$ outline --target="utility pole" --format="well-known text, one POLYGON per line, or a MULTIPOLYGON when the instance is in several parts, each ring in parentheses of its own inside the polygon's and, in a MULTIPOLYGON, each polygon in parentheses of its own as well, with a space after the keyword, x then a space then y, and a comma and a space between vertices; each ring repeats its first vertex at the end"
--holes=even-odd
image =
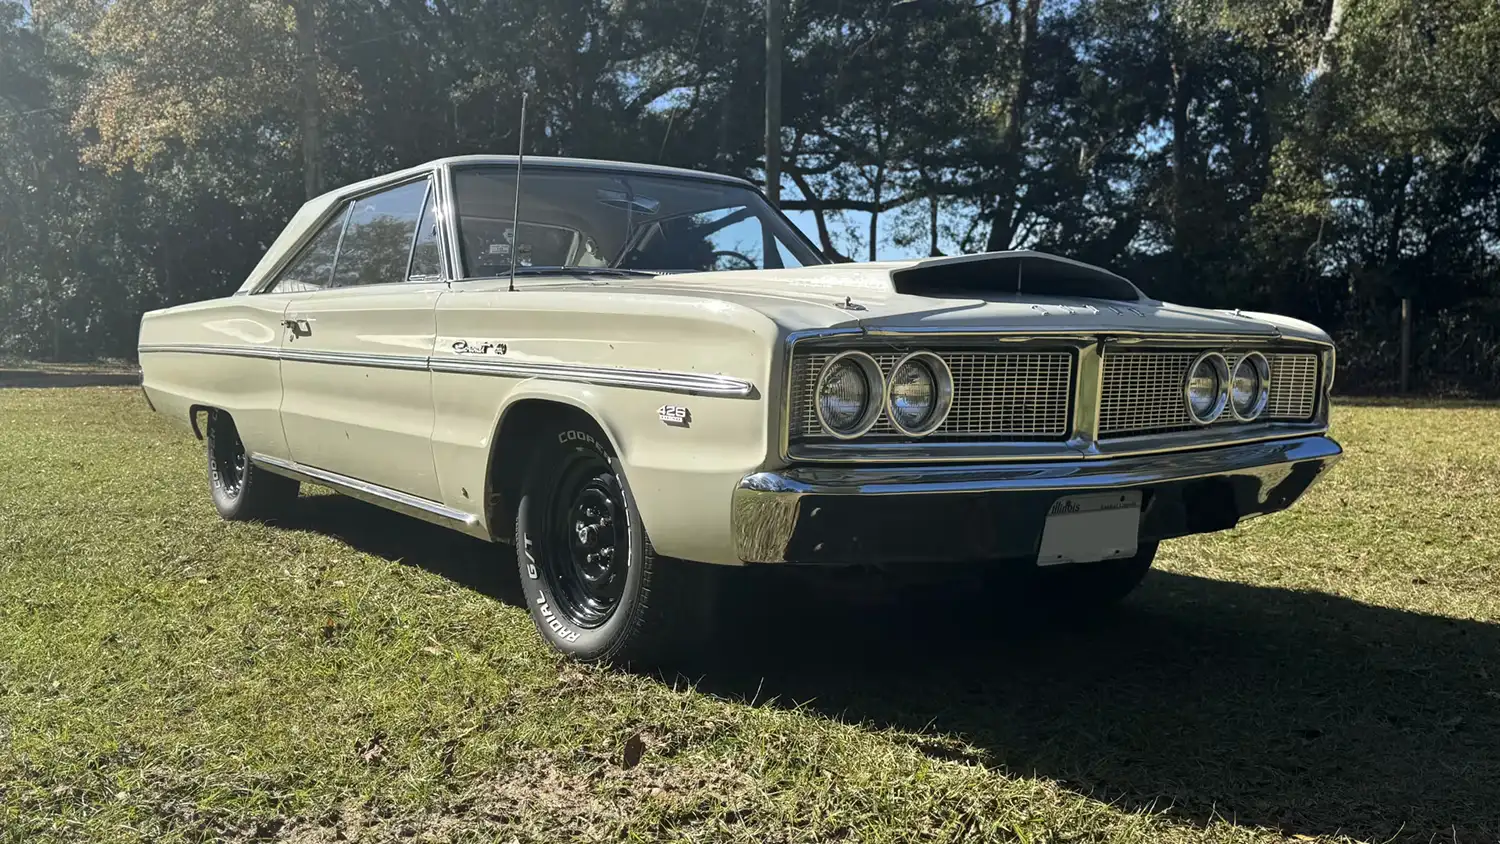
POLYGON ((766 192, 773 205, 779 206, 781 175, 781 96, 782 32, 783 0, 766 0, 766 61, 765 158, 766 192))

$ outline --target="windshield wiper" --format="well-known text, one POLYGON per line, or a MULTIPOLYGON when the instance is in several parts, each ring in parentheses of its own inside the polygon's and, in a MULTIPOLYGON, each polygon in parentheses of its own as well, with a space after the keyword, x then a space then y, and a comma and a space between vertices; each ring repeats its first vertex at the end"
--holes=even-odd
POLYGON ((519 276, 552 275, 601 276, 624 278, 629 277, 639 277, 648 278, 658 276, 657 272, 641 270, 606 267, 556 266, 530 266, 516 268, 515 274, 519 276))

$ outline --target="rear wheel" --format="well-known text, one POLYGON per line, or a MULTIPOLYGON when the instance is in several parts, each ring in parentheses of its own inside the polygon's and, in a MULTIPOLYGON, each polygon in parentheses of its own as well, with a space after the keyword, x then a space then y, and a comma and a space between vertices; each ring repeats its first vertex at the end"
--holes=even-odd
POLYGON ((545 435, 524 481, 517 513, 516 548, 520 577, 529 610, 540 634, 555 650, 584 661, 655 664, 686 654, 690 646, 710 638, 712 567, 656 556, 645 532, 619 462, 606 445, 603 435, 591 427, 565 427, 545 435))
POLYGON ((299 482, 264 471, 253 464, 249 459, 231 416, 222 410, 208 410, 205 436, 211 497, 220 517, 230 521, 266 520, 280 515, 296 500, 300 487, 299 482))

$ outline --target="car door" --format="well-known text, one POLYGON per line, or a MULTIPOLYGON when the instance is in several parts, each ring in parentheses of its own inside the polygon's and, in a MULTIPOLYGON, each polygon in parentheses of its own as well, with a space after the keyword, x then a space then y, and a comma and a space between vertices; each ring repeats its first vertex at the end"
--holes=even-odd
POLYGON ((428 363, 434 340, 434 312, 437 298, 446 288, 439 259, 433 179, 426 177, 352 199, 345 211, 334 261, 325 285, 291 295, 283 323, 281 421, 293 462, 429 500, 440 496, 432 455, 433 408, 428 363))

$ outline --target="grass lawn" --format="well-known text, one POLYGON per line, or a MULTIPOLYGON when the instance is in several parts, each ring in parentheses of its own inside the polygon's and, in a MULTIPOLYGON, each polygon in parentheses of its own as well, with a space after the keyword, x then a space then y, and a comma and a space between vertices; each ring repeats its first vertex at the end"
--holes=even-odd
POLYGON ((1294 510, 1215 535, 1166 544, 1147 583, 1117 614, 1074 629, 993 618, 966 625, 945 605, 910 600, 875 612, 811 602, 794 589, 758 608, 760 624, 740 635, 766 644, 686 683, 564 664, 547 652, 512 597, 513 557, 491 547, 333 495, 305 494, 294 519, 277 527, 221 523, 209 504, 200 443, 147 411, 137 389, 0 390, 0 841, 906 841, 1251 841, 1333 839, 1486 842, 1500 840, 1500 407, 1356 405, 1338 408, 1334 430, 1349 456, 1294 510))

